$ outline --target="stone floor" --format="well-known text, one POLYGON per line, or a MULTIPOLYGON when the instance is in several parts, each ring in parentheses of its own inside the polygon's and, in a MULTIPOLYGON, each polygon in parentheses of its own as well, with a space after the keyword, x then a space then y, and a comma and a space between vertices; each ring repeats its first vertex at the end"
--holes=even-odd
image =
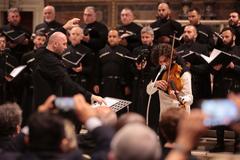
POLYGON ((240 160, 240 153, 239 155, 235 154, 232 154, 234 149, 234 141, 235 143, 234 136, 234 132, 230 131, 225 131, 225 151, 220 153, 210 153, 209 150, 210 149, 214 147, 216 143, 216 134, 215 130, 210 130, 201 138, 197 148, 196 149, 192 151, 192 154, 199 158, 201 160, 240 160))

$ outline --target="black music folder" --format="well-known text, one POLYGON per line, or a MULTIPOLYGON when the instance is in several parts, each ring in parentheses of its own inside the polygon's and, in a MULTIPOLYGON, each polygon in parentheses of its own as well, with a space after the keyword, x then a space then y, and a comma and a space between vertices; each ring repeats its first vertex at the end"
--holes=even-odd
POLYGON ((85 56, 87 54, 81 53, 72 49, 70 49, 65 53, 63 54, 62 59, 64 63, 64 64, 67 68, 71 68, 76 67, 80 64, 81 61, 85 56))
POLYGON ((201 57, 205 59, 204 60, 212 66, 214 66, 218 64, 222 64, 223 66, 227 66, 229 63, 235 59, 231 54, 227 53, 217 49, 215 49, 211 52, 210 57, 206 56, 201 54, 201 57))
POLYGON ((190 51, 185 54, 183 56, 182 54, 182 58, 188 62, 194 65, 202 64, 207 63, 205 59, 201 57, 201 54, 193 51, 190 51))
POLYGON ((202 64, 207 63, 212 66, 214 66, 218 64, 223 64, 221 65, 226 66, 232 61, 239 63, 240 63, 240 57, 239 57, 235 55, 231 55, 231 54, 214 48, 209 57, 205 55, 191 51, 181 57, 192 64, 202 64))
POLYGON ((127 31, 119 30, 120 36, 120 38, 123 38, 121 39, 129 37, 136 35, 136 33, 126 30, 127 31))
POLYGON ((3 31, 3 34, 10 40, 15 43, 19 43, 25 40, 26 36, 26 33, 24 32, 14 30, 10 30, 8 31, 3 31))

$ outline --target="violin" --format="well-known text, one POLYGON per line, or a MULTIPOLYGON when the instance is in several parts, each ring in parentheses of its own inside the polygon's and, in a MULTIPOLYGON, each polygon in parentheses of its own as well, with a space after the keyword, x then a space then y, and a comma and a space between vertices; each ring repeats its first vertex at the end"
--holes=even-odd
POLYGON ((169 73, 169 71, 165 71, 162 77, 162 80, 164 80, 168 82, 169 84, 168 90, 175 90, 180 91, 183 87, 182 81, 181 78, 182 67, 179 65, 175 63, 171 68, 169 73))
POLYGON ((178 91, 181 91, 183 87, 183 84, 181 79, 181 75, 183 68, 179 65, 178 64, 173 62, 173 58, 174 47, 175 39, 175 35, 174 33, 173 38, 172 47, 170 59, 170 64, 167 71, 166 70, 162 77, 162 80, 164 80, 168 82, 168 90, 167 88, 168 94, 169 94, 171 90, 175 91, 175 96, 176 94, 177 99, 180 103, 181 104, 179 105, 184 107, 184 104, 178 93, 178 91))

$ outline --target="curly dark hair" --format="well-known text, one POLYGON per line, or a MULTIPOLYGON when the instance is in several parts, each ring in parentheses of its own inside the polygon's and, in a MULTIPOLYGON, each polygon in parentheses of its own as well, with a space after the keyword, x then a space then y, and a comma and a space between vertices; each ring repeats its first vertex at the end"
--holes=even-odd
MULTIPOLYGON (((164 43, 156 45, 152 50, 151 57, 151 59, 152 63, 157 66, 159 65, 159 58, 160 56, 164 56, 168 58, 170 58, 171 57, 171 53, 172 49, 171 45, 164 43)), ((177 59, 176 58, 176 51, 177 50, 173 49, 173 58, 172 56, 173 60, 177 59)))

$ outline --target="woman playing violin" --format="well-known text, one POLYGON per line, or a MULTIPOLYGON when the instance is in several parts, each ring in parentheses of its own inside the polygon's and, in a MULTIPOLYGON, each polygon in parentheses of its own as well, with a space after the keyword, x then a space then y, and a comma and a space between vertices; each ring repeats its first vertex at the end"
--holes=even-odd
POLYGON ((155 78, 148 84, 147 88, 147 92, 150 96, 151 95, 158 91, 160 103, 160 118, 162 113, 166 110, 171 107, 181 107, 185 109, 189 114, 190 110, 190 105, 192 104, 193 100, 191 85, 191 73, 183 69, 180 65, 176 63, 176 51, 168 44, 161 44, 157 46, 152 50, 152 59, 154 64, 161 67, 165 65, 166 68, 160 75, 154 83, 154 79, 156 79, 156 73, 153 77, 155 78))

